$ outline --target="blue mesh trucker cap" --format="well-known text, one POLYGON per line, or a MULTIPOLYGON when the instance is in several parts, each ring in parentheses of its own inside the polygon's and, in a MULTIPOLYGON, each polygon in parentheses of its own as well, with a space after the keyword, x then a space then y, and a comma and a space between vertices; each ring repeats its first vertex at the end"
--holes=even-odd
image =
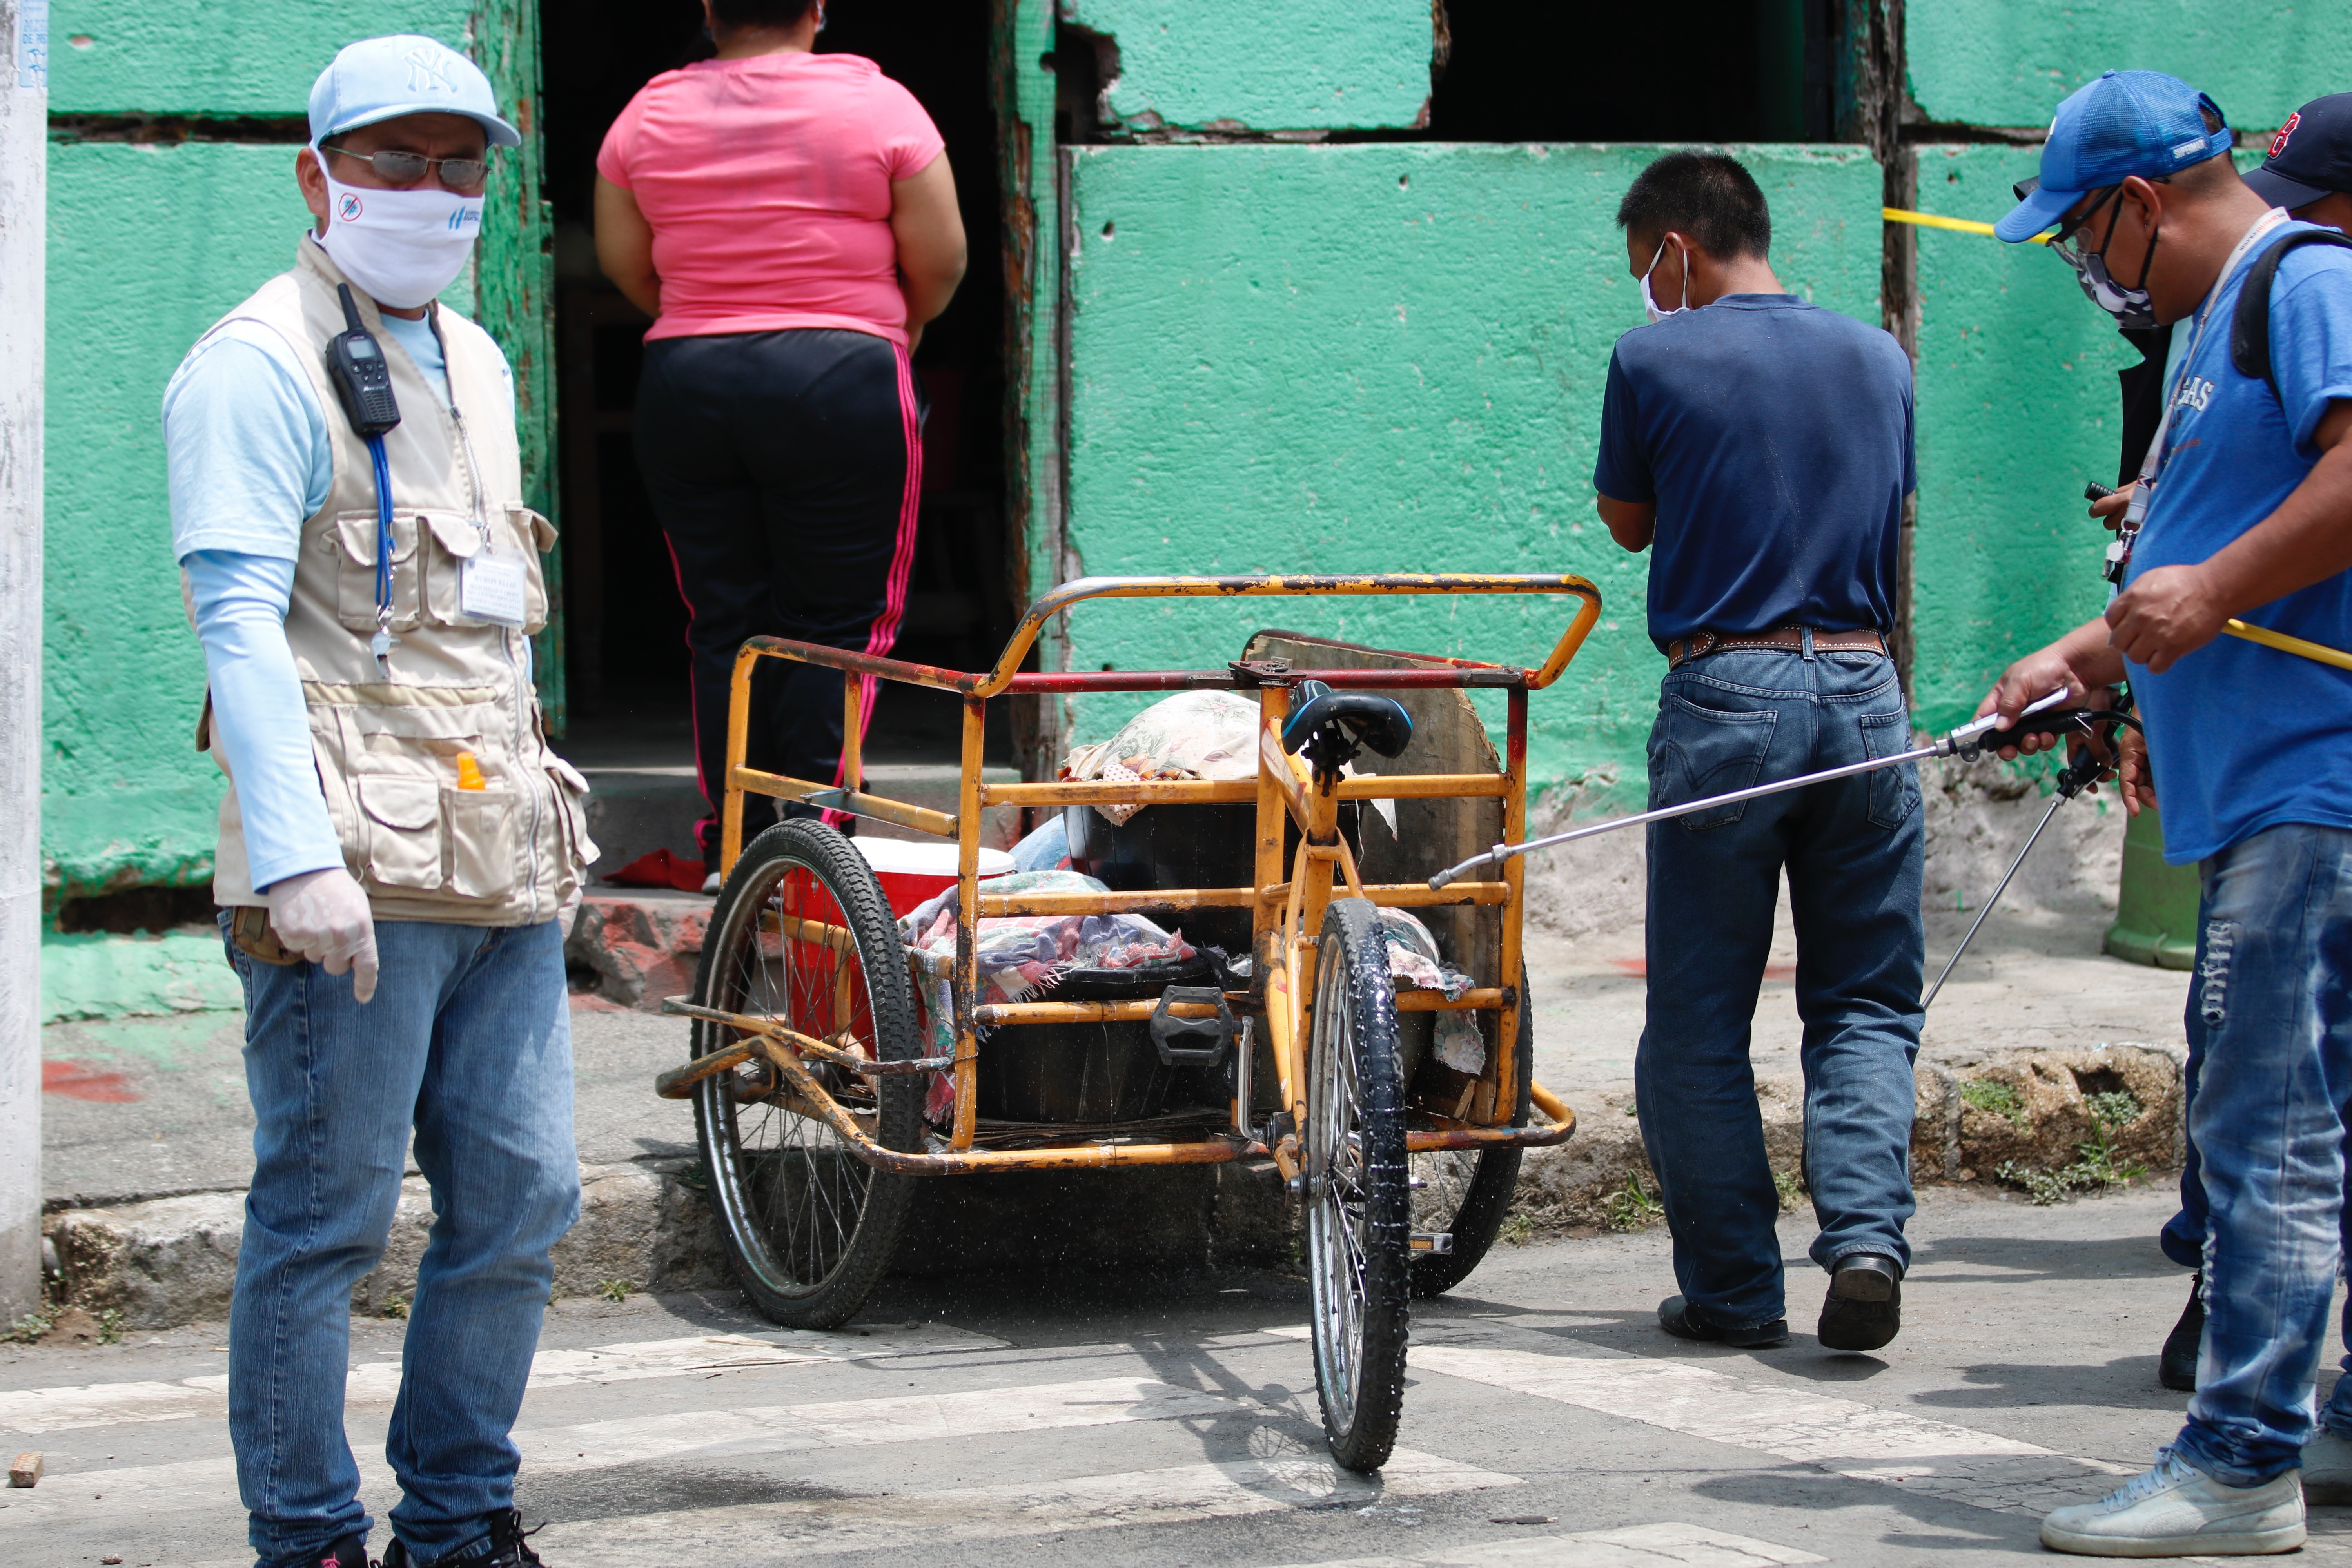
POLYGON ((476 63, 428 37, 396 35, 362 40, 344 47, 316 79, 309 99, 309 125, 313 143, 353 129, 413 113, 445 112, 465 115, 482 124, 491 145, 512 147, 520 143, 520 132, 499 114, 495 91, 476 63))
POLYGON ((2108 71, 2067 97, 2057 109, 2042 155, 2039 185, 1994 226, 1999 239, 2013 243, 2026 241, 2053 225, 2086 193, 2120 184, 2126 176, 2158 179, 2230 151, 2233 139, 2228 127, 2208 132, 2200 109, 2222 116, 2211 99, 2179 79, 2158 71, 2108 71))

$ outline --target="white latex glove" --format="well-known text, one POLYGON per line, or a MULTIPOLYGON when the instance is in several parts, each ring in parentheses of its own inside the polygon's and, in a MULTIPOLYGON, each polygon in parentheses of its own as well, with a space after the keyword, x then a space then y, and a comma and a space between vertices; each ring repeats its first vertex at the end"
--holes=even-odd
POLYGON ((272 923, 281 943, 308 960, 320 963, 330 975, 353 972, 355 1000, 365 1005, 376 990, 379 964, 371 908, 364 891, 344 868, 337 867, 299 874, 276 882, 266 890, 272 923))

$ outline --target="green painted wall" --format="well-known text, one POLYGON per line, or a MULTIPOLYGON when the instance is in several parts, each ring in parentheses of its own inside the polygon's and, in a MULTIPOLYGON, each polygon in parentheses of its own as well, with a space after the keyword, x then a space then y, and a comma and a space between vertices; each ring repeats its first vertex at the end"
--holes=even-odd
POLYGON ((202 656, 186 625, 170 542, 166 477, 159 431, 160 394, 186 348, 223 312, 289 262, 306 215, 292 180, 293 146, 194 143, 169 146, 64 142, 51 145, 46 500, 44 849, 65 897, 128 884, 197 882, 209 875, 220 784, 216 767, 192 744, 205 683, 202 656))
MULTIPOLYGON (((167 484, 160 427, 160 394, 187 347, 224 311, 288 265, 307 216, 293 184, 291 142, 83 141, 80 122, 61 124, 50 153, 43 847, 55 895, 69 898, 147 883, 190 885, 209 878, 220 781, 213 763, 192 748, 205 684, 201 654, 186 626, 170 550, 167 484)), ((516 365, 524 458, 535 505, 554 512, 547 460, 553 441, 551 273, 538 182, 536 6, 526 0, 416 0, 391 8, 326 0, 292 8, 254 1, 129 5, 59 0, 53 12, 53 114, 299 118, 318 69, 349 39, 397 28, 430 33, 480 58, 528 136, 497 180, 476 277, 462 277, 444 299, 486 323, 516 365)), ((560 680, 559 626, 541 639, 540 668, 560 680)), ((560 719, 561 689, 544 693, 560 719)))
MULTIPOLYGON (((1297 571, 1572 571, 1591 576, 1607 595, 1607 617, 1567 677, 1534 702, 1533 774, 1539 782, 1637 780, 1662 660, 1643 633, 1646 560, 1618 550, 1594 517, 1590 480, 1605 370, 1614 339, 1642 318, 1612 210, 1628 183, 1661 148, 1391 143, 1071 149, 1069 546, 1090 574, 1297 571)), ((1268 624, 1394 647, 1536 662, 1567 623, 1565 601, 1387 600, 1084 605, 1073 617, 1069 668, 1199 667, 1234 657, 1248 631, 1268 624)), ((1881 170, 1860 148, 1743 148, 1774 207, 1774 263, 1787 286, 1875 324, 1879 312, 1881 170)), ((1098 698, 1076 705, 1078 740, 1103 739, 1139 700, 1098 698)))
MULTIPOLYGON (((2038 246, 2007 246, 1986 237, 1921 228, 1917 243, 1920 319, 1917 369, 1919 495, 1913 578, 1916 722, 1937 730, 1968 718, 2003 667, 2100 611, 2107 595, 2098 567, 2109 533, 2084 515, 2084 481, 2115 482, 2119 454, 2117 370, 2139 358, 2084 296, 2063 263, 2038 246)), ((1970 144, 1918 149, 1920 210, 1953 216, 1990 219, 2012 205, 2011 183, 2034 170, 2038 150, 1970 144)))
POLYGON ((1117 40, 1119 63, 1118 79, 1108 85, 1109 108, 1133 131, 1169 128, 1264 132, 1321 128, 1401 128, 1421 124, 1430 88, 1433 11, 1426 0, 1302 0, 1271 12, 1257 5, 1205 5, 1200 0, 1076 0, 1064 8, 1065 18, 1117 40))
POLYGON ((1905 12, 1910 90, 1929 120, 2004 127, 2046 125, 2061 99, 2106 68, 2152 68, 2171 72, 2208 91, 2241 130, 2272 130, 2309 98, 2352 87, 2352 15, 2336 0, 1913 0, 1905 12))
POLYGON ((290 5, 280 0, 53 0, 51 10, 51 112, 58 114, 145 112, 231 117, 299 114, 319 71, 336 50, 353 39, 394 31, 418 32, 452 43, 465 39, 478 6, 461 0, 302 0, 290 5))

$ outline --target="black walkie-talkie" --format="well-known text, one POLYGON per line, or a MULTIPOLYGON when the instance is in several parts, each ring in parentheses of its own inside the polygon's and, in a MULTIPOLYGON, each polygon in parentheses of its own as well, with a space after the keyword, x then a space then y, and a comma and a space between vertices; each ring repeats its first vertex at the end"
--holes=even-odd
POLYGON ((390 371, 380 345, 363 325, 348 284, 337 284, 348 331, 329 340, 328 359, 331 380, 355 432, 363 437, 377 437, 395 427, 402 419, 392 387, 390 371))

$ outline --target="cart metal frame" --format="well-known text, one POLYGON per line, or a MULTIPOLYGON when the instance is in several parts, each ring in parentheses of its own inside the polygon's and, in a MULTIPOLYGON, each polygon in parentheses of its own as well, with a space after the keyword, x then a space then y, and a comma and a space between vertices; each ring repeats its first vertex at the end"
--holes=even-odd
MULTIPOLYGON (((746 794, 826 807, 954 841, 960 853, 957 948, 950 973, 955 1045, 953 1057, 880 1063, 798 1033, 781 1021, 673 1002, 669 1009, 732 1028, 737 1042, 660 1076, 658 1093, 687 1099, 700 1080, 757 1058, 780 1074, 795 1111, 828 1121, 861 1160, 882 1172, 929 1174, 1211 1163, 1271 1156, 1294 1192, 1300 1191, 1308 1017, 1316 990, 1316 935, 1335 889, 1386 907, 1489 906, 1500 910, 1497 974, 1453 1001, 1425 989, 1398 994, 1399 1011, 1475 1010, 1496 1015, 1496 1044, 1464 1113, 1408 1132, 1408 1152, 1559 1144, 1574 1132, 1575 1112, 1538 1084, 1530 1092, 1539 1122, 1513 1125, 1518 1027, 1524 860, 1507 860, 1495 881, 1366 885, 1337 823, 1340 802, 1382 798, 1500 798, 1507 843, 1526 837, 1528 696, 1558 679, 1600 618, 1601 595, 1587 579, 1561 574, 1085 578, 1062 584, 1032 605, 991 670, 977 675, 775 637, 752 637, 741 647, 733 670, 720 858, 722 877, 740 856, 746 794), (1231 1011, 1265 1020, 1284 1110, 1255 1125, 1244 1065, 1226 1135, 1181 1142, 1135 1142, 1098 1134, 1051 1148, 974 1149, 981 1032, 997 1026, 1143 1019, 1151 1001, 977 1004, 976 922, 996 916, 1122 912, 1156 913, 1210 908, 1252 910, 1254 977, 1250 991, 1225 993, 1231 1011), (1046 621, 1090 600, 1428 595, 1572 595, 1581 604, 1543 663, 1528 668, 1415 654, 1423 668, 1318 669, 1234 663, 1223 669, 1038 673, 1020 669, 1046 621), (1008 784, 984 780, 982 750, 987 703, 1000 696, 1255 689, 1261 711, 1256 779, 1008 784), (1254 886, 1098 893, 991 894, 979 887, 981 837, 986 807, 1243 803, 1256 806, 1254 886), (1312 679, 1339 690, 1502 689, 1507 703, 1507 742, 1501 772, 1318 779, 1280 743, 1292 686, 1312 679), (959 810, 950 815, 866 792, 861 713, 876 679, 955 692, 962 700, 959 810), (841 784, 800 780, 746 766, 751 682, 760 659, 796 660, 842 671, 845 721, 841 784), (882 1147, 803 1065, 810 1058, 868 1076, 952 1070, 956 1088, 954 1120, 945 1151, 917 1153, 882 1147), (1296 856, 1284 867, 1285 822, 1300 830, 1296 856)), ((772 913, 780 935, 852 952, 846 929, 772 913)), ((937 973, 937 961, 908 950, 918 973, 937 973)), ((1180 1016, 1213 1016, 1199 1004, 1170 1009, 1180 1016)))

